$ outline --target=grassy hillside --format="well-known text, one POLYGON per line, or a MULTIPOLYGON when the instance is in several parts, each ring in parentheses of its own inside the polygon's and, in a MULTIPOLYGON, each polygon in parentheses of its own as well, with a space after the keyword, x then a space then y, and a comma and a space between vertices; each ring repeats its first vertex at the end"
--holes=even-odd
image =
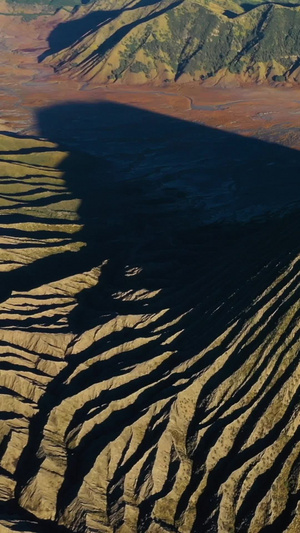
MULTIPOLYGON (((184 82, 206 80, 213 77, 230 79, 238 77, 243 80, 281 82, 287 80, 298 81, 299 72, 300 28, 300 7, 288 7, 273 3, 265 3, 244 11, 241 6, 242 2, 209 2, 205 0, 168 0, 157 2, 134 0, 125 9, 123 0, 98 2, 81 8, 81 22, 97 11, 106 14, 82 37, 78 38, 67 47, 54 53, 48 59, 56 70, 68 71, 74 76, 88 80, 94 79, 101 83, 120 81, 132 83, 145 83, 152 80, 163 82, 178 81, 184 82)), ((69 27, 63 24, 60 31, 67 32, 69 27)))

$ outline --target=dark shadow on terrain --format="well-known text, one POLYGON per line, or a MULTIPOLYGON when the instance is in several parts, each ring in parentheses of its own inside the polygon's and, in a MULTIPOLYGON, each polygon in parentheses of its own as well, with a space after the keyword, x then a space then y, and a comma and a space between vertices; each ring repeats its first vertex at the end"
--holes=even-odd
MULTIPOLYGON (((39 56, 39 63, 50 55, 57 53, 66 48, 74 44, 81 39, 87 36, 97 30, 101 27, 111 22, 125 11, 134 10, 143 7, 154 5, 159 3, 158 0, 142 0, 133 6, 132 7, 133 2, 129 1, 127 5, 123 9, 107 11, 95 10, 83 17, 78 19, 65 22, 58 25, 51 33, 48 40, 49 48, 39 56)), ((130 29, 141 22, 145 21, 147 17, 130 24, 130 29)), ((172 7, 182 2, 182 0, 175 2, 172 7)), ((165 12, 168 8, 158 13, 165 12)))
POLYGON ((119 10, 117 11, 94 11, 83 17, 82 18, 61 23, 52 31, 48 39, 49 49, 41 54, 39 57, 39 63, 47 57, 52 54, 57 53, 66 48, 76 43, 80 39, 98 29, 100 26, 110 22, 122 12, 119 10))
POLYGON ((275 2, 271 2, 251 3, 245 3, 241 4, 241 6, 246 12, 251 10, 260 6, 269 5, 273 3, 280 6, 293 8, 299 6, 300 4, 300 3, 292 3, 276 1, 275 2))
POLYGON ((238 15, 238 14, 230 10, 225 10, 222 14, 228 18, 232 19, 237 17, 238 15))
MULTIPOLYGON (((175 353, 156 370, 116 389, 106 391, 83 406, 72 421, 68 431, 82 425, 93 408, 100 412, 112 401, 149 385, 132 405, 112 414, 101 426, 95 426, 68 458, 68 467, 58 498, 58 507, 63 510, 77 494, 83 478, 90 470, 101 450, 131 424, 155 401, 165 398, 172 402, 172 397, 186 386, 171 370, 206 347, 239 317, 243 324, 260 304, 253 303, 299 252, 299 181, 300 153, 291 149, 232 134, 127 106, 104 102, 96 104, 68 103, 41 110, 38 116, 40 135, 63 146, 76 148, 81 154, 73 155, 64 163, 65 179, 73 196, 82 200, 79 212, 84 227, 79 236, 87 245, 82 251, 46 258, 18 271, 3 274, 2 299, 12 290, 24 290, 88 270, 108 260, 97 286, 81 293, 78 298, 78 307, 71 313, 70 328, 77 335, 118 315, 152 313, 168 308, 168 313, 143 331, 143 336, 151 336, 154 328, 187 313, 179 322, 183 333, 168 346, 175 353), (120 292, 144 289, 162 291, 154 299, 123 301, 114 296, 120 292), (134 277, 125 274, 132 267, 142 267, 142 272, 134 277), (158 381, 163 375, 167 377, 163 384, 158 381)), ((113 347, 134 339, 138 334, 134 327, 114 332, 68 360, 68 365, 50 384, 39 405, 39 412, 31 422, 29 443, 19 461, 17 495, 37 471, 41 461, 37 454, 49 412, 65 398, 94 383, 127 372, 129 367, 160 355, 164 349, 160 343, 177 331, 177 325, 170 325, 158 340, 130 351, 123 351, 107 361, 101 360, 66 386, 66 380, 80 363, 113 347)), ((218 469, 210 479, 196 520, 195 533, 207 531, 216 526, 216 516, 211 512, 227 470, 241 467, 239 449, 234 449, 221 474, 218 469)), ((238 350, 212 379, 199 398, 199 406, 189 431, 191 438, 204 417, 205 399, 220 381, 232 375, 243 363, 238 350)), ((185 505, 201 478, 201 464, 227 420, 218 419, 206 436, 206 443, 193 451, 194 471, 193 482, 183 496, 179 508, 185 505)), ((223 347, 215 347, 181 376, 188 380, 215 361, 223 347)), ((149 431, 131 459, 136 462, 144 455, 146 443, 149 448, 156 441, 166 421, 158 419, 155 431, 149 431)), ((153 497, 141 507, 144 531, 148 530, 148 520, 155 502, 153 497)), ((250 435, 257 420, 253 415, 245 432, 250 435)), ((251 515, 246 512, 238 519, 245 528, 251 515)), ((253 497, 251 510, 264 490, 264 485, 253 497)), ((119 483, 116 478, 110 497, 114 501, 119 483)), ((277 319, 276 311, 268 323, 271 332, 277 319)), ((240 330, 240 322, 233 329, 226 342, 240 330)), ((269 442, 254 444, 253 455, 260 451, 260 446, 269 442)), ((266 410, 268 397, 256 409, 266 410)), ((255 341, 249 342, 249 354, 255 347, 255 341)), ((241 447, 245 437, 239 436, 237 442, 241 447)))
POLYGON ((50 521, 45 520, 45 521, 38 520, 35 516, 28 512, 18 506, 17 502, 5 502, 0 502, 0 519, 5 521, 6 520, 17 520, 13 523, 11 531, 16 532, 23 532, 29 531, 33 533, 70 533, 70 530, 66 527, 57 525, 50 521))

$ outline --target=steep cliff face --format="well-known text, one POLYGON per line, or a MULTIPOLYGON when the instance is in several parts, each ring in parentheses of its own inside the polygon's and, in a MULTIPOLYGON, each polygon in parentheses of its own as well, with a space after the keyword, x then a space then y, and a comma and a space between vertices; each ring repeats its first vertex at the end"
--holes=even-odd
MULTIPOLYGON (((298 81, 300 7, 288 7, 267 2, 256 7, 249 4, 246 11, 237 3, 208 3, 201 0, 166 0, 162 2, 99 2, 82 8, 75 16, 85 18, 95 14, 95 24, 91 26, 85 34, 80 35, 69 45, 51 55, 46 59, 59 71, 63 71, 81 79, 105 83, 120 81, 129 83, 203 81, 211 78, 217 81, 221 79, 262 82, 267 80, 271 82, 298 81)), ((63 30, 68 31, 67 24, 63 30)))

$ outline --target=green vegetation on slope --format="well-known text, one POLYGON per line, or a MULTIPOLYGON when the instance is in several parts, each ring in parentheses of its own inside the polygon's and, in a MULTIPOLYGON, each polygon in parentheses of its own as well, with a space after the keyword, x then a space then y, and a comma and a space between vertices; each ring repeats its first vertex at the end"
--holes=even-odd
POLYGON ((68 70, 75 76, 89 80, 94 79, 101 83, 114 82, 119 80, 131 83, 144 83, 150 80, 163 81, 201 81, 215 76, 224 78, 237 75, 245 81, 298 81, 299 70, 300 28, 300 7, 288 7, 267 2, 246 11, 241 10, 240 2, 208 2, 204 0, 168 0, 156 3, 135 1, 125 8, 123 0, 111 2, 97 2, 91 6, 81 7, 83 18, 91 9, 99 11, 101 6, 107 13, 114 13, 72 45, 52 55, 49 60, 57 70, 68 70))
MULTIPOLYGON (((13 9, 14 12, 19 13, 26 13, 34 11, 34 13, 50 14, 55 12, 58 9, 63 7, 68 9, 69 8, 73 8, 82 4, 82 0, 6 0, 6 4, 13 9)), ((88 3, 88 0, 83 3, 88 3)))

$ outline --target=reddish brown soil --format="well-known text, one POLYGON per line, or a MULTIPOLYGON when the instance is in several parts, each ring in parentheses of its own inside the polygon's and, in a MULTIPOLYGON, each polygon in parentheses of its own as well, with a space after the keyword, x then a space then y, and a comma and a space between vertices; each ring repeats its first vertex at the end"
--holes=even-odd
POLYGON ((51 67, 38 62, 39 55, 48 48, 47 38, 54 26, 63 20, 66 15, 58 14, 53 17, 45 17, 27 22, 22 21, 20 17, 0 15, 1 50, 0 61, 0 130, 39 134, 35 125, 36 110, 56 103, 76 101, 82 102, 111 101, 129 105, 217 128, 284 144, 294 148, 300 148, 299 116, 300 112, 300 90, 293 88, 284 88, 254 87, 226 89, 206 87, 197 84, 171 85, 162 87, 113 85, 98 87, 91 83, 87 86, 54 73, 51 67))

